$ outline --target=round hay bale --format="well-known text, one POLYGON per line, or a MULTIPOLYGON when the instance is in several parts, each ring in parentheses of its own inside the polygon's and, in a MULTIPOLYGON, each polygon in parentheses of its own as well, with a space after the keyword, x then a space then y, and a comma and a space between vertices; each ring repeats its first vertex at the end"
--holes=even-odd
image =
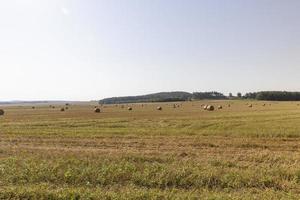
POLYGON ((157 106, 157 110, 161 111, 162 109, 163 108, 159 106, 158 108, 157 106))
POLYGON ((63 112, 66 110, 63 108, 61 108, 60 111, 63 112))
POLYGON ((254 106, 251 104, 247 107, 252 108, 254 106))
POLYGON ((219 110, 223 108, 220 104, 218 107, 219 110))
POLYGON ((179 154, 180 157, 185 157, 189 155, 185 152, 181 152, 183 153, 179 154))
POLYGON ((228 107, 231 107, 230 103, 229 105, 228 103, 228 107))
POLYGON ((94 111, 96 113, 100 113, 101 112, 100 108, 95 108, 94 111))
POLYGON ((177 107, 176 104, 173 104, 173 108, 176 108, 177 107))
POLYGON ((70 108, 66 107, 64 108, 67 110, 70 108))
POLYGON ((205 110, 207 110, 208 105, 204 105, 203 108, 205 110))
POLYGON ((3 116, 5 114, 4 110, 0 109, 0 116, 3 116))
POLYGON ((132 111, 132 107, 128 107, 128 110, 131 111, 132 111))
POLYGON ((206 110, 210 111, 214 111, 214 106, 210 105, 208 105, 206 109, 206 110))
POLYGON ((35 109, 34 105, 33 107, 32 105, 32 109, 35 109))

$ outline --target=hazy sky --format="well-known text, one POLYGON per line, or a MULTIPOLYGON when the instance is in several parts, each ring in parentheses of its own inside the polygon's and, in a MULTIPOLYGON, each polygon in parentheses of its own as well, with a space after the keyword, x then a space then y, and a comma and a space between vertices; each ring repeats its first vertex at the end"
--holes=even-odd
POLYGON ((191 92, 216 90, 224 93, 263 90, 300 90, 300 0, 294 0, 100 0, 1 0, 0 8, 0 100, 41 100, 45 99, 88 100, 112 96, 133 95, 164 91, 182 90, 191 92))

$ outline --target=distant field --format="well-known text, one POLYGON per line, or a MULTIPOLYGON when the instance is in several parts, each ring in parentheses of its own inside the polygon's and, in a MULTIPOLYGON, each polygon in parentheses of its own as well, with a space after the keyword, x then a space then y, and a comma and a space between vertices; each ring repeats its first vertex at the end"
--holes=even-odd
POLYGON ((181 107, 173 108, 173 103, 133 104, 127 105, 123 108, 119 105, 101 105, 101 113, 94 113, 94 104, 71 105, 64 113, 60 111, 61 106, 56 105, 55 110, 47 105, 35 105, 35 110, 30 106, 0 106, 6 111, 5 116, 0 117, 0 199, 300 199, 300 107, 297 102, 221 101, 199 101, 178 103, 181 107), (222 105, 223 110, 206 111, 201 108, 201 104, 222 105), (128 111, 127 106, 133 107, 133 111, 128 111), (158 112, 157 106, 161 106, 163 110, 158 112), (253 104, 252 109, 245 104, 253 104))

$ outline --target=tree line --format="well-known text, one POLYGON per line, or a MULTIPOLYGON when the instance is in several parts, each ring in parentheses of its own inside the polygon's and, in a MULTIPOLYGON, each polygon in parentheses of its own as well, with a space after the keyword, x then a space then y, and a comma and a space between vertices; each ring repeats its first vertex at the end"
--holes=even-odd
POLYGON ((134 96, 118 97, 106 98, 99 101, 100 104, 110 104, 131 103, 152 102, 166 102, 185 101, 195 100, 208 99, 227 99, 227 97, 223 94, 218 92, 212 91, 214 92, 195 92, 193 93, 183 92, 179 91, 181 92, 164 92, 145 95, 134 96))
POLYGON ((145 95, 133 96, 118 97, 106 98, 99 101, 99 104, 110 104, 131 103, 154 102, 170 102, 181 101, 202 100, 206 99, 211 100, 238 99, 250 99, 254 100, 277 101, 300 101, 300 92, 275 91, 250 92, 243 95, 239 92, 235 96, 231 93, 227 96, 219 92, 214 91, 208 92, 195 92, 191 93, 178 91, 180 92, 164 92, 145 95))
POLYGON ((243 97, 243 98, 248 99, 264 100, 269 101, 300 101, 300 92, 296 92, 280 91, 264 91, 260 92, 246 93, 243 97))

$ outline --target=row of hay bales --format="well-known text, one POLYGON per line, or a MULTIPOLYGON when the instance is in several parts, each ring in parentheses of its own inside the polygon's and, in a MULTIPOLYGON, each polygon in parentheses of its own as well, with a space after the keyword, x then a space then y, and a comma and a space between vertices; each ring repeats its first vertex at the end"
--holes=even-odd
MULTIPOLYGON (((101 109, 96 106, 95 105, 94 112, 97 113, 101 113, 101 109)), ((132 109, 132 107, 128 107, 128 110, 131 111, 132 109)), ((124 106, 121 107, 124 108, 124 106)))
MULTIPOLYGON (((213 111, 214 109, 215 111, 214 106, 210 105, 200 105, 202 106, 204 110, 213 111)), ((250 108, 254 107, 253 106, 253 104, 247 103, 246 105, 250 108)), ((224 106, 219 105, 218 108, 219 110, 224 108, 222 107, 224 106)), ((263 107, 267 106, 265 105, 267 104, 262 104, 263 107)), ((231 104, 228 104, 228 107, 231 107, 231 104)), ((269 104, 270 106, 272 105, 270 104, 269 104)))
MULTIPOLYGON (((203 106, 203 109, 209 111, 214 111, 215 109, 216 108, 212 105, 200 105, 203 106)), ((61 108, 60 111, 63 112, 66 110, 68 110, 68 106, 71 106, 68 104, 66 104, 66 107, 61 108)), ((101 109, 95 106, 94 112, 96 113, 100 113, 101 111, 101 109)), ((4 110, 0 109, 0 116, 5 114, 4 110)), ((176 108, 181 106, 178 104, 173 104, 173 108, 176 108)), ((158 105, 157 110, 161 111, 163 110, 161 106, 159 106, 158 105)), ((134 109, 131 107, 126 108, 130 111, 131 111, 134 109)), ((219 110, 224 108, 220 105, 218 107, 219 110)), ((49 107, 54 109, 56 107, 51 105, 49 107)), ((249 104, 251 105, 247 105, 250 107, 252 107, 252 104, 249 104)), ((121 108, 124 108, 124 105, 121 105, 121 108)), ((33 109, 35 109, 34 105, 32 108, 33 109)), ((230 104, 228 104, 228 107, 230 107, 230 104)))
MULTIPOLYGON (((202 103, 201 107, 202 106, 204 110, 213 111, 215 110, 214 106, 210 105, 203 105, 202 103)), ((251 104, 247 103, 246 105, 250 108, 254 107, 253 106, 253 104, 251 104)), ((224 108, 222 107, 224 106, 219 105, 218 108, 219 110, 224 108)), ((265 104, 261 105, 264 107, 267 105, 265 104)), ((228 107, 231 107, 230 103, 229 105, 228 103, 228 107)), ((270 106, 272 105, 270 104, 269 104, 270 106)))
MULTIPOLYGON (((214 106, 210 105, 200 105, 202 106, 204 110, 213 111, 215 110, 214 106)), ((245 104, 250 108, 254 107, 253 106, 252 104, 247 104, 249 103, 245 104)), ((218 108, 219 110, 224 108, 222 107, 224 106, 219 105, 218 108)), ((228 107, 231 107, 230 103, 229 105, 228 103, 228 107)), ((266 106, 266 104, 263 104, 263 106, 266 106)))
MULTIPOLYGON (((94 112, 96 113, 100 113, 101 111, 101 109, 99 107, 95 106, 94 112)), ((63 112, 65 112, 63 111, 70 109, 67 107, 64 107, 60 108, 60 111, 63 112)), ((163 109, 161 108, 163 107, 159 106, 158 105, 157 110, 161 111, 163 109)), ((134 109, 131 107, 126 108, 130 111, 131 111, 134 109)), ((0 111, 0 115, 4 115, 4 113, 3 109, 2 112, 0 109, 0 111), (1 114, 2 113, 3 111, 3 114, 1 114)), ((53 109, 56 107, 51 105, 49 107, 53 109)), ((121 105, 121 108, 124 108, 124 105, 121 105)), ((32 109, 35 109, 35 107, 32 107, 32 109)), ((69 104, 68 105, 69 107, 69 104)))
MULTIPOLYGON (((202 106, 204 110, 213 111, 215 110, 214 106, 212 105, 200 105, 202 106)), ((252 104, 247 104, 249 103, 245 104, 250 108, 254 107, 253 106, 252 104)), ((219 110, 224 108, 222 107, 224 106, 219 105, 218 108, 219 110)), ((228 103, 228 107, 231 107, 230 103, 229 105, 228 103)), ((266 106, 266 104, 261 105, 264 106, 266 106)))
MULTIPOLYGON (((94 112, 96 113, 100 113, 101 111, 101 109, 97 107, 95 107, 94 112)), ((163 108, 159 106, 158 105, 157 110, 161 111, 162 109, 163 108)), ((130 111, 131 111, 134 109, 131 107, 126 108, 130 111)))
MULTIPOLYGON (((259 105, 258 104, 254 104, 254 105, 250 103, 246 103, 245 105, 251 108, 255 105, 259 105)), ((269 104, 263 103, 262 106, 264 107, 268 105, 268 106, 272 106, 272 105, 270 102, 269 104)))
MULTIPOLYGON (((5 113, 6 112, 2 109, 0 109, 0 116, 3 116, 5 113)), ((68 109, 68 107, 63 107, 65 108, 61 108, 60 111, 62 111, 62 112, 68 109)), ((34 109, 37 107, 33 106, 30 108, 34 109)), ((49 106, 54 109, 56 107, 54 106, 49 106)))
MULTIPOLYGON (((203 109, 209 111, 214 111, 215 109, 216 108, 212 105, 202 105, 203 109)), ((223 109, 223 106, 219 105, 218 108, 219 110, 223 109)))
MULTIPOLYGON (((201 107, 203 107, 204 110, 210 111, 214 111, 215 109, 215 107, 212 105, 206 105, 202 104, 201 107)), ((62 112, 69 109, 70 104, 66 103, 65 106, 67 107, 63 107, 59 110, 62 112)), ((94 111, 95 113, 99 113, 102 111, 96 105, 94 111)), ((2 109, 0 109, 0 116, 3 116, 5 113, 6 112, 2 109)), ((173 108, 177 108, 180 107, 180 104, 173 104, 173 108)), ((250 108, 254 107, 253 106, 253 104, 247 103, 245 104, 250 108)), ((159 105, 156 109, 160 111, 161 111, 164 109, 160 106, 159 105)), ((223 106, 221 105, 220 104, 217 108, 219 110, 223 109, 223 106)), ((131 107, 126 108, 130 111, 131 111, 134 109, 131 107)), ((49 105, 50 108, 55 109, 55 106, 51 105, 49 105)), ((265 103, 261 105, 264 107, 267 105, 265 103)), ((122 109, 123 107, 124 109, 124 105, 120 105, 122 109)), ((229 107, 231 107, 231 104, 226 105, 229 107)), ((35 109, 35 106, 32 106, 32 109, 35 109)), ((297 104, 297 106, 300 106, 300 104, 297 104)), ((142 103, 142 107, 144 106, 142 103)), ((271 107, 271 104, 267 104, 270 105, 271 107)), ((117 104, 116 106, 118 106, 117 104)))

